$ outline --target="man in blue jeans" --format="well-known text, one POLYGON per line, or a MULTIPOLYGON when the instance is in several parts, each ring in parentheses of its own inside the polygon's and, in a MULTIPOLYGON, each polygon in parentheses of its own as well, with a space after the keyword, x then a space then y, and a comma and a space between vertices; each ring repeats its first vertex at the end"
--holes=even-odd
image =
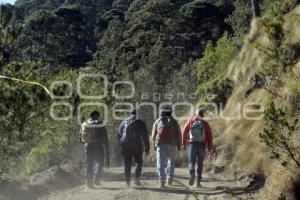
POLYGON ((157 162, 158 174, 161 188, 165 188, 165 183, 167 179, 168 185, 172 185, 173 180, 174 176, 175 163, 176 149, 180 150, 181 144, 181 132, 180 127, 178 123, 172 116, 172 108, 169 106, 165 106, 162 110, 161 117, 156 120, 153 126, 152 133, 152 141, 154 145, 154 148, 157 152, 157 162), (165 170, 167 166, 167 177, 165 170))
POLYGON ((184 149, 186 148, 186 145, 189 145, 189 151, 188 155, 189 165, 190 176, 189 185, 192 186, 195 180, 195 169, 196 161, 198 166, 197 173, 198 176, 197 181, 197 187, 201 187, 201 183, 203 167, 204 158, 205 158, 206 149, 207 147, 209 154, 212 150, 212 134, 211 129, 208 123, 204 119, 204 109, 198 109, 193 117, 188 121, 183 129, 183 137, 182 141, 184 149))
POLYGON ((109 161, 110 157, 109 144, 108 135, 105 127, 100 126, 99 118, 100 114, 96 111, 93 111, 90 115, 90 119, 89 119, 81 125, 80 133, 82 142, 85 144, 86 162, 87 166, 86 171, 86 186, 89 188, 93 188, 93 185, 100 185, 100 180, 103 169, 105 157, 106 157, 106 167, 109 167, 109 161), (96 173, 94 173, 94 165, 96 161, 96 173))
POLYGON ((125 175, 127 187, 130 187, 131 179, 131 171, 132 159, 134 158, 136 164, 135 179, 135 183, 137 186, 141 186, 140 178, 142 170, 143 158, 143 152, 145 151, 146 155, 148 154, 150 149, 150 145, 148 131, 146 125, 142 120, 138 118, 136 109, 131 110, 131 116, 127 117, 120 125, 118 132, 118 138, 119 144, 121 148, 121 152, 123 157, 125 169, 125 175))

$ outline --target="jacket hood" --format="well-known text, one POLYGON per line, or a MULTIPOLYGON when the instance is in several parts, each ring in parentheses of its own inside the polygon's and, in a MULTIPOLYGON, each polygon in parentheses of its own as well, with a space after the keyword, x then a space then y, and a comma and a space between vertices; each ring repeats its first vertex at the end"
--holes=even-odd
POLYGON ((132 115, 128 117, 127 120, 137 119, 136 115, 132 115))

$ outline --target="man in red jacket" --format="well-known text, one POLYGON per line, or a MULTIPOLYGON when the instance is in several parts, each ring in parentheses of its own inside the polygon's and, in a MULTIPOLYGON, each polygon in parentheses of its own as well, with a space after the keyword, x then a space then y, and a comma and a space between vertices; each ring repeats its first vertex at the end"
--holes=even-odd
POLYGON ((195 114, 191 119, 187 121, 183 130, 183 137, 182 141, 184 150, 189 143, 189 150, 188 155, 190 175, 189 184, 191 187, 194 183, 195 179, 195 168, 196 160, 198 165, 197 174, 198 175, 197 182, 197 187, 201 187, 200 182, 202 178, 203 162, 205 157, 206 149, 207 149, 209 153, 212 151, 212 134, 210 126, 204 119, 204 109, 198 109, 195 114))

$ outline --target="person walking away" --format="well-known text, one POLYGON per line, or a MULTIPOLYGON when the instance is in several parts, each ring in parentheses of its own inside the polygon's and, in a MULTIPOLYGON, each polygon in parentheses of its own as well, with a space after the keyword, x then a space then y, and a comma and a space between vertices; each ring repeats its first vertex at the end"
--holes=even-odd
POLYGON ((134 158, 136 164, 135 179, 135 184, 140 187, 141 184, 140 179, 142 171, 143 157, 143 153, 145 149, 146 156, 147 154, 148 156, 150 148, 150 144, 148 132, 145 122, 140 119, 138 119, 137 114, 137 110, 133 109, 131 112, 131 116, 123 120, 119 127, 118 134, 118 139, 122 154, 125 168, 125 176, 127 187, 130 187, 131 179, 131 173, 132 159, 134 158))
POLYGON ((110 162, 110 158, 109 141, 107 131, 105 127, 101 127, 99 119, 100 114, 97 110, 90 113, 90 118, 81 125, 80 131, 81 139, 85 146, 86 162, 87 167, 86 170, 86 186, 93 189, 94 185, 101 185, 100 180, 102 173, 104 165, 104 160, 106 160, 105 164, 108 169, 110 162), (94 166, 96 162, 96 171, 94 174, 94 166))
POLYGON ((182 141, 184 150, 188 144, 189 146, 188 157, 189 165, 188 163, 190 175, 189 184, 191 187, 194 183, 195 179, 195 167, 196 161, 198 166, 197 173, 197 187, 201 187, 201 183, 203 167, 203 164, 205 157, 206 150, 207 148, 209 153, 212 152, 212 146, 213 148, 212 139, 212 134, 211 129, 209 123, 204 120, 204 109, 198 109, 193 117, 189 120, 188 120, 183 129, 183 137, 182 141))
POLYGON ((154 145, 154 149, 156 150, 157 154, 157 167, 160 184, 160 188, 165 188, 165 183, 167 178, 168 185, 172 185, 174 174, 175 166, 175 162, 176 146, 179 152, 181 145, 181 132, 180 127, 177 121, 172 116, 172 109, 169 105, 162 108, 161 116, 155 122, 153 126, 152 133, 152 141, 154 145), (167 175, 166 177, 165 169, 167 166, 167 175))

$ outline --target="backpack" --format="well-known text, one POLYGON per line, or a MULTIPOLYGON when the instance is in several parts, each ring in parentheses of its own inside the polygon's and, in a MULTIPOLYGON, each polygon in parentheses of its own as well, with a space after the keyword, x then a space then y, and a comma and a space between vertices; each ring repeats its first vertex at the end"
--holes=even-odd
POLYGON ((82 142, 87 143, 93 143, 97 141, 96 132, 97 134, 97 129, 99 129, 98 124, 100 123, 97 121, 87 121, 89 122, 84 122, 81 127, 81 136, 82 142))
POLYGON ((137 134, 136 129, 136 125, 135 127, 136 123, 135 124, 136 120, 135 118, 130 118, 125 121, 125 122, 121 139, 121 142, 124 144, 132 144, 136 142, 137 134))
POLYGON ((195 120, 192 125, 190 132, 190 140, 193 142, 205 142, 205 138, 204 123, 202 120, 195 120))
POLYGON ((175 137, 174 132, 174 130, 172 126, 171 118, 169 117, 161 117, 158 122, 157 129, 158 136, 160 140, 167 142, 168 142, 172 141, 175 137))

